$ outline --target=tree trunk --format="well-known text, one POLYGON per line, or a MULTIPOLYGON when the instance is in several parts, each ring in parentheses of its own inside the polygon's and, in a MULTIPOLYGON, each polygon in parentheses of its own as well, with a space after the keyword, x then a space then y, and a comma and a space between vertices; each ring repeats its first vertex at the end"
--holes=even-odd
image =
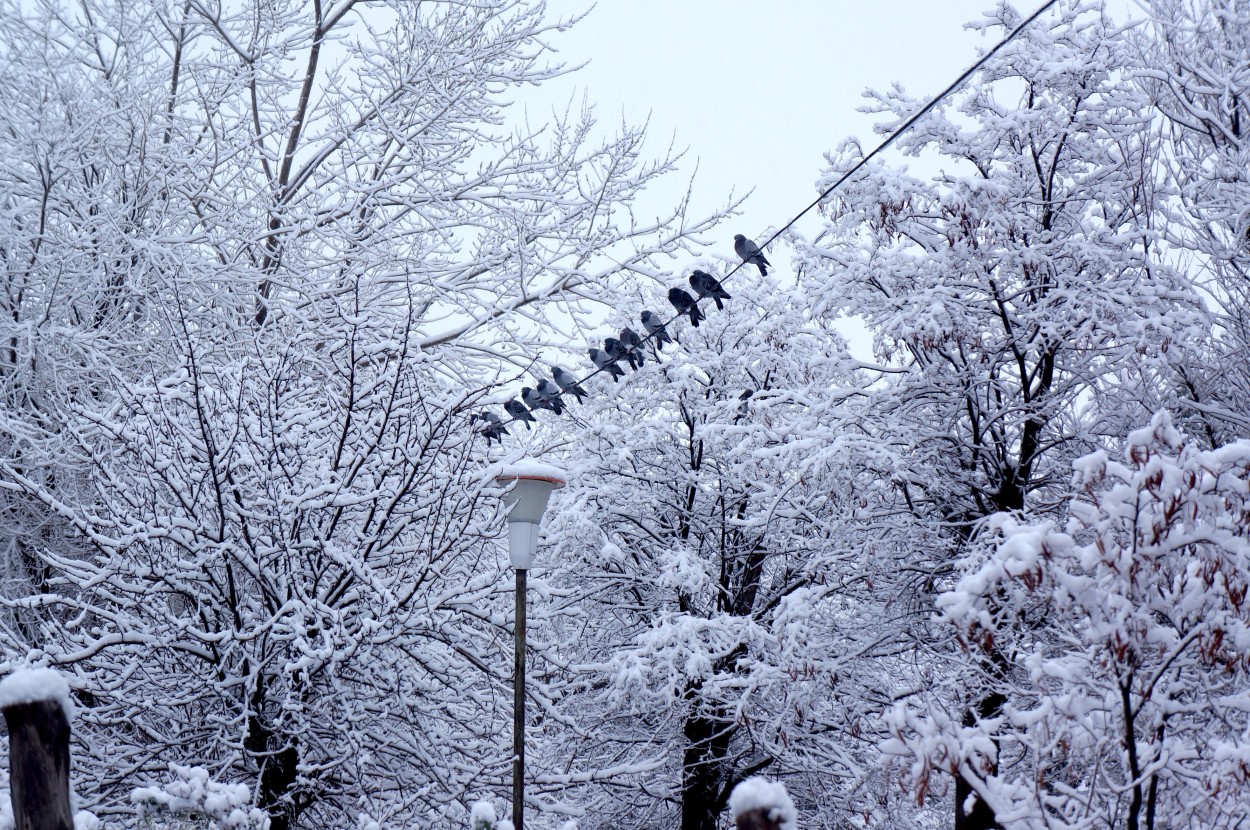
MULTIPOLYGON (((967 799, 974 794, 973 788, 961 775, 957 775, 955 783, 955 830, 1000 830, 995 814, 989 805, 978 795, 971 810, 966 810, 967 799)), ((971 709, 965 713, 964 726, 972 726, 977 718, 985 719, 999 716, 1006 701, 1005 696, 999 693, 992 693, 985 696, 976 706, 976 717, 971 709)))
POLYGON ((718 718, 692 714, 686 722, 684 731, 687 743, 683 758, 681 830, 716 830, 718 816, 724 808, 726 799, 726 757, 733 724, 718 718))

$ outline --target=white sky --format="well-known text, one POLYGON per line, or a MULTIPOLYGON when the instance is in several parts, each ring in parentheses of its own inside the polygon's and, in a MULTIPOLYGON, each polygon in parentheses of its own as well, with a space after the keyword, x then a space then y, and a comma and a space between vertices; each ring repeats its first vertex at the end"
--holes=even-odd
MULTIPOLYGON (((881 140, 871 132, 875 117, 858 111, 865 88, 886 89, 896 81, 917 98, 936 94, 998 40, 963 28, 995 0, 774 0, 762 3, 743 0, 600 0, 584 19, 555 43, 563 62, 588 66, 543 86, 525 102, 536 124, 554 107, 562 112, 572 96, 580 103, 583 90, 605 129, 610 130, 623 118, 633 124, 648 120, 652 155, 664 152, 670 143, 687 152, 679 175, 653 194, 656 214, 679 199, 696 167, 694 211, 699 216, 724 203, 729 195, 752 192, 740 216, 723 224, 708 252, 731 257, 734 232, 762 241, 816 198, 815 181, 826 165, 823 156, 848 136, 856 136, 867 149, 881 140)), ((872 358, 871 337, 857 320, 839 324, 857 357, 872 358)), ((565 20, 589 8, 587 0, 548 0, 549 13, 565 20)), ((767 252, 783 280, 789 269, 787 250, 776 244, 767 252)), ((798 229, 815 234, 820 222, 813 212, 798 229)))
MULTIPOLYGON (((695 168, 695 212, 698 216, 724 203, 729 195, 753 191, 740 217, 724 223, 708 253, 732 257, 732 237, 737 231, 761 242, 816 198, 815 181, 826 165, 824 154, 852 135, 868 150, 882 139, 871 131, 877 116, 859 112, 866 87, 882 90, 897 82, 913 97, 935 96, 1005 34, 1000 28, 984 34, 964 28, 996 5, 994 0, 662 0, 600 0, 579 24, 554 42, 562 61, 587 67, 544 85, 525 100, 533 123, 542 123, 553 107, 562 112, 572 98, 579 105, 583 90, 606 131, 624 119, 632 124, 650 120, 651 155, 661 154, 669 145, 688 150, 680 176, 671 177, 668 191, 657 190, 654 213, 677 202, 695 168)), ((550 16, 568 20, 589 8, 591 0, 547 0, 550 16)), ((870 337, 855 321, 845 321, 842 327, 858 357, 871 357, 870 337)), ((776 245, 767 252, 782 276, 788 269, 787 251, 776 245)), ((1117 19, 1128 19, 1131 0, 1106 0, 1117 19)), ((820 222, 813 212, 797 227, 814 235, 820 222)), ((1016 9, 1029 14, 1044 0, 1015 0, 1016 9)))
MULTIPOLYGON (((859 112, 865 87, 884 89, 897 80, 914 96, 935 95, 995 41, 962 28, 993 5, 994 0, 772 0, 600 0, 584 20, 557 42, 561 59, 573 64, 591 61, 583 70, 543 86, 542 97, 529 103, 533 115, 585 89, 602 123, 609 127, 623 116, 632 123, 649 119, 654 152, 661 152, 673 137, 678 148, 690 148, 682 167, 688 176, 698 163, 695 203, 709 209, 730 194, 754 190, 741 218, 725 225, 724 254, 731 255, 733 232, 757 238, 787 221, 815 198, 814 182, 824 166, 823 154, 851 134, 871 148, 873 117, 859 112)), ((587 0, 547 0, 552 15, 567 18, 588 7, 587 0)))

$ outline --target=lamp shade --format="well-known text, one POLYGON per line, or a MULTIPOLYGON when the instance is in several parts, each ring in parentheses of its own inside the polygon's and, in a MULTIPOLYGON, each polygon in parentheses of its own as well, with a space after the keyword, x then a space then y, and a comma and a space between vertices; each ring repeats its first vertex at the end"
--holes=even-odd
POLYGON ((511 488, 504 494, 504 501, 509 510, 508 517, 510 558, 512 566, 517 569, 530 569, 534 563, 536 552, 539 526, 552 492, 566 484, 567 476, 563 471, 548 465, 528 461, 506 466, 496 478, 498 484, 511 488))

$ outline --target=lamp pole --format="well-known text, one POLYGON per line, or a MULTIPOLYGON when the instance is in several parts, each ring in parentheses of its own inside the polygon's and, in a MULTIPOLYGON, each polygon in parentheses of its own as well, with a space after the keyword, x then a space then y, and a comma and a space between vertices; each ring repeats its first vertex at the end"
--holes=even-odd
POLYGON ((525 686, 526 614, 527 568, 515 568, 515 604, 514 689, 512 789, 512 819, 515 830, 523 830, 524 767, 524 716, 525 686))
POLYGON ((512 822, 515 830, 523 830, 524 784, 524 729, 527 575, 535 560, 539 526, 552 491, 565 485, 568 477, 562 470, 536 462, 525 460, 506 466, 496 477, 496 483, 509 488, 503 497, 508 511, 508 525, 510 560, 515 572, 514 672, 513 677, 514 696, 512 782, 512 822))

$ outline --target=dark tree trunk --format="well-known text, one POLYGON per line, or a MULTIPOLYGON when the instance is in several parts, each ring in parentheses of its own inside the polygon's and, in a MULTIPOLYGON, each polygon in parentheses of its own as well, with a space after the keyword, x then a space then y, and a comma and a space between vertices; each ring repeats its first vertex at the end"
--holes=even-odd
MULTIPOLYGON (((977 796, 971 810, 966 810, 965 805, 974 791, 970 784, 961 776, 957 776, 955 784, 955 830, 1000 830, 994 812, 984 800, 977 796)), ((970 710, 965 713, 964 726, 972 726, 977 718, 985 719, 999 716, 1006 701, 1005 695, 996 692, 987 695, 977 704, 975 714, 970 710)))
MULTIPOLYGON (((724 808, 727 798, 727 774, 726 757, 731 736, 734 730, 733 724, 721 718, 693 714, 687 718, 684 731, 687 743, 683 758, 682 807, 681 830, 716 830, 718 817, 724 808)), ((697 696, 697 688, 691 697, 697 696)))
POLYGON ((69 795, 69 748, 70 728, 62 705, 57 701, 37 701, 12 705, 3 710, 9 733, 10 784, 12 805, 17 830, 72 830, 73 826, 69 795))
POLYGON ((251 699, 252 711, 248 718, 248 733, 244 742, 245 747, 254 757, 259 767, 257 798, 258 806, 267 812, 270 818, 270 830, 290 830, 301 809, 295 797, 294 786, 298 778, 299 754, 293 737, 287 736, 274 729, 260 714, 265 707, 267 689, 265 679, 258 677, 256 690, 251 699))

